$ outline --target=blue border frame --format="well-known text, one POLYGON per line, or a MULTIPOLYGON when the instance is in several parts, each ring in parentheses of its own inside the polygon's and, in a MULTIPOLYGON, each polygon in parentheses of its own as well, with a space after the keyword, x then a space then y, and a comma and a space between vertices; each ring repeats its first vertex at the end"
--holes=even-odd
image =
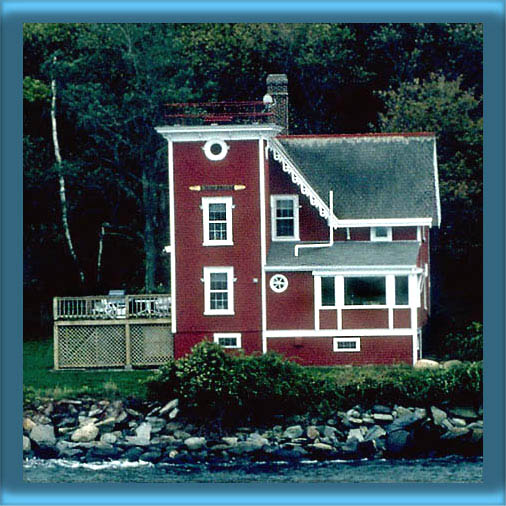
POLYGON ((504 0, 383 0, 327 1, 323 0, 217 1, 193 0, 177 1, 135 0, 113 1, 4 0, 1 9, 2 34, 1 159, 2 163, 1 212, 2 237, 1 248, 2 331, 1 352, 1 475, 0 504, 285 504, 289 505, 366 504, 505 504, 504 476, 504 259, 504 92, 504 0), (164 484, 60 484, 56 485, 28 484, 22 482, 20 425, 22 406, 22 135, 22 22, 77 22, 125 22, 134 21, 157 22, 267 21, 387 22, 484 22, 485 44, 484 50, 485 104, 484 248, 485 398, 484 484, 319 484, 316 490, 314 485, 240 484, 164 484))

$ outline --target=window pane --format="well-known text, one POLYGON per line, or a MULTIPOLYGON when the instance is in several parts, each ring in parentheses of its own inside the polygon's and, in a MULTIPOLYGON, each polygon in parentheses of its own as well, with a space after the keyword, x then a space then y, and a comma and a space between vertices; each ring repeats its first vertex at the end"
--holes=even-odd
POLYGON ((276 224, 276 235, 279 237, 294 237, 294 222, 293 218, 291 219, 277 219, 276 224))
POLYGON ((237 338, 233 337, 220 337, 218 340, 218 341, 221 346, 228 347, 236 347, 237 345, 237 338))
POLYGON ((209 224, 209 240, 227 240, 227 228, 226 223, 220 222, 215 223, 211 222, 209 224))
POLYGON ((335 306, 335 277, 321 277, 321 294, 322 306, 335 306))
POLYGON ((357 342, 355 341, 338 341, 337 344, 337 348, 340 349, 356 349, 357 347, 357 342))
POLYGON ((385 277, 365 277, 363 278, 345 278, 345 305, 386 305, 385 277))
POLYGON ((408 305, 409 303, 408 280, 408 276, 395 276, 395 305, 408 305))
POLYGON ((375 233, 376 237, 380 238, 384 238, 388 237, 388 228, 386 227, 376 227, 375 229, 375 233))
POLYGON ((210 289, 213 290, 227 290, 227 274, 225 273, 211 273, 210 278, 210 289))
POLYGON ((294 216, 294 203, 292 199, 285 199, 281 200, 276 200, 276 216, 282 218, 290 218, 294 216))
POLYGON ((212 221, 226 221, 226 204, 222 203, 215 203, 213 204, 209 204, 209 220, 212 221))
POLYGON ((210 295, 210 307, 212 310, 221 309, 228 309, 228 293, 226 292, 211 292, 210 295))

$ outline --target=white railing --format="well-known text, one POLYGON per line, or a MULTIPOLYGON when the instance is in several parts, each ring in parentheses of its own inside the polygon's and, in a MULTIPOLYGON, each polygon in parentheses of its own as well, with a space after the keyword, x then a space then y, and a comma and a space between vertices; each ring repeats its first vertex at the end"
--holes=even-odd
POLYGON ((135 295, 108 295, 77 297, 55 297, 53 303, 54 320, 110 320, 144 318, 170 318, 171 312, 171 297, 167 294, 139 294, 135 295))

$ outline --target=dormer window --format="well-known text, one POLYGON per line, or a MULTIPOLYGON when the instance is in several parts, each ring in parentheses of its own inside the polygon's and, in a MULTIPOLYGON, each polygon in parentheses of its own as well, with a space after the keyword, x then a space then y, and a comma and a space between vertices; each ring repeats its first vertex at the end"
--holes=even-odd
POLYGON ((272 237, 272 241, 299 241, 299 230, 298 195, 273 195, 271 198, 271 215, 272 237))
POLYGON ((372 227, 371 230, 371 236, 370 240, 373 241, 391 241, 392 239, 392 227, 383 227, 379 226, 381 227, 372 227))
POLYGON ((232 232, 232 210, 233 206, 232 197, 202 197, 203 223, 203 246, 220 246, 233 245, 232 232))

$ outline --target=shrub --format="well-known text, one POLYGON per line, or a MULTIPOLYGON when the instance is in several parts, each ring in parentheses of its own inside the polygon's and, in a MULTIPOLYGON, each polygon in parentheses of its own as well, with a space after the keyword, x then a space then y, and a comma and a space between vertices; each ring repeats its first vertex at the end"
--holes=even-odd
POLYGON ((464 364, 448 369, 415 369, 406 365, 320 368, 302 366, 274 353, 248 356, 227 354, 218 344, 203 342, 194 347, 191 354, 179 360, 172 360, 147 381, 148 394, 150 398, 165 401, 178 397, 187 414, 199 419, 219 419, 225 422, 245 419, 266 421, 274 415, 317 414, 325 417, 358 404, 367 407, 377 403, 390 405, 399 404, 407 406, 429 406, 433 404, 471 404, 480 405, 482 401, 482 362, 464 364))
POLYGON ((457 359, 465 361, 480 361, 483 357, 483 325, 479 322, 473 322, 463 330, 454 333, 450 333, 444 337, 438 345, 438 354, 441 358, 446 360, 453 359, 457 359))

